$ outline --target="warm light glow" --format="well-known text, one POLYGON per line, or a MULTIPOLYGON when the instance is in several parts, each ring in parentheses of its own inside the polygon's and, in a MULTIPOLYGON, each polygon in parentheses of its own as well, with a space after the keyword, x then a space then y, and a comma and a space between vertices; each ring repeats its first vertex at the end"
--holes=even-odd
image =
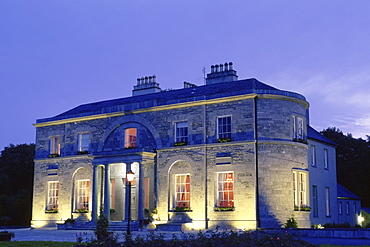
POLYGON ((359 224, 360 224, 364 221, 364 217, 362 216, 358 216, 358 220, 357 218, 359 224))
POLYGON ((131 169, 128 173, 127 171, 126 177, 128 182, 130 182, 130 183, 134 180, 135 176, 135 175, 132 171, 131 169))

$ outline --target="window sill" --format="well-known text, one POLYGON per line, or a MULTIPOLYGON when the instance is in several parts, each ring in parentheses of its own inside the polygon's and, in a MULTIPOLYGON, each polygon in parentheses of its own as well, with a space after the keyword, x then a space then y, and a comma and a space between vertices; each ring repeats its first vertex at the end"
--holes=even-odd
POLYGON ((78 153, 76 154, 80 155, 84 155, 89 154, 89 151, 78 151, 78 153))

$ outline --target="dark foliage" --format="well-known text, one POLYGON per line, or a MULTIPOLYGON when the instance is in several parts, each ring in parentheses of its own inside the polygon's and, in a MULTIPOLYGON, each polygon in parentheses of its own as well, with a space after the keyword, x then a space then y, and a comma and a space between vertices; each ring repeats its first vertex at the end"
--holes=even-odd
POLYGON ((20 225, 25 226, 29 225, 31 220, 32 204, 33 179, 34 171, 34 158, 35 148, 34 144, 29 144, 13 145, 11 144, 1 152, 0 163, 0 218, 6 217, 10 218, 6 225, 20 225))
POLYGON ((345 135, 342 131, 334 127, 322 131, 321 133, 326 137, 338 144, 337 149, 337 176, 338 182, 357 195, 362 198, 362 206, 366 207, 370 207, 370 197, 368 196, 370 193, 370 139, 368 135, 368 141, 361 138, 355 138, 350 134, 345 135))

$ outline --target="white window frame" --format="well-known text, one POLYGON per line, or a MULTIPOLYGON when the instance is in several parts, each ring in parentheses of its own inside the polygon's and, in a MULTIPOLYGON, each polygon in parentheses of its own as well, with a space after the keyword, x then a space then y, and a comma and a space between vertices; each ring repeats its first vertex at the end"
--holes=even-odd
POLYGON ((221 116, 217 117, 217 125, 216 123, 217 129, 217 137, 218 139, 223 138, 230 138, 231 140, 232 130, 232 116, 230 115, 226 115, 228 116, 221 116), (224 120, 223 119, 230 119, 230 123, 221 123, 219 122, 224 120))
POLYGON ((136 148, 137 146, 137 128, 129 128, 125 129, 125 148, 136 148), (134 133, 130 133, 131 130, 134 130, 134 133))
POLYGON ((311 145, 311 166, 316 167, 316 147, 315 145, 311 145))
POLYGON ((316 185, 313 185, 312 188, 312 199, 313 203, 312 208, 313 217, 317 217, 319 216, 318 209, 318 190, 316 185))
POLYGON ((84 152, 89 151, 90 137, 89 132, 78 133, 78 152, 84 152))
POLYGON ((329 169, 329 156, 328 149, 324 149, 324 169, 329 169))
POLYGON ((183 207, 190 208, 190 203, 191 181, 190 175, 191 174, 188 173, 184 174, 175 174, 175 178, 174 203, 174 207, 183 207))
POLYGON ((234 183, 235 179, 234 178, 234 172, 232 171, 227 171, 225 172, 218 172, 217 175, 217 182, 216 207, 234 207, 234 201, 235 197, 234 188, 235 188, 234 183), (225 193, 227 196, 226 200, 225 198, 225 193), (229 176, 231 173, 231 177, 229 176))
POLYGON ((305 138, 304 120, 303 117, 301 117, 293 115, 293 138, 301 140, 304 140, 305 138))
POLYGON ((84 209, 89 210, 90 198, 90 193, 91 183, 89 179, 82 179, 76 181, 76 186, 75 205, 75 210, 82 209, 84 209))
POLYGON ((58 210, 59 202, 59 201, 60 181, 49 181, 48 183, 48 187, 47 204, 46 209, 49 210, 58 210))
POLYGON ((325 211, 326 217, 330 217, 331 216, 330 205, 330 189, 329 187, 325 187, 325 211))
POLYGON ((50 150, 49 150, 51 155, 58 154, 56 155, 60 155, 60 136, 58 135, 54 136, 51 136, 49 137, 50 141, 50 150))
POLYGON ((307 190, 308 186, 308 172, 303 170, 293 169, 292 176, 293 196, 294 207, 299 209, 301 207, 309 207, 308 192, 307 190))
POLYGON ((175 142, 185 142, 187 145, 188 141, 188 136, 189 128, 188 121, 181 121, 179 122, 175 122, 175 142))

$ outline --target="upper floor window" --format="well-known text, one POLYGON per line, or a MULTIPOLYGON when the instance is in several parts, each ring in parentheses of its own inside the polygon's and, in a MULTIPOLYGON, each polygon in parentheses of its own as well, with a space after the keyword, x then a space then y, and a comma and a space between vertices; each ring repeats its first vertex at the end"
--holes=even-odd
POLYGON ((137 129, 135 128, 129 128, 125 130, 125 148, 133 148, 137 147, 137 129))
POLYGON ((58 210, 59 192, 59 181, 51 181, 53 182, 48 182, 48 190, 47 203, 46 210, 53 210, 57 211, 58 210))
POLYGON ((350 206, 349 202, 346 202, 346 214, 349 215, 350 213, 350 206))
POLYGON ((343 214, 342 209, 342 203, 340 200, 339 205, 339 215, 342 215, 343 214))
POLYGON ((181 143, 184 145, 186 145, 188 142, 188 122, 186 121, 182 121, 184 122, 176 122, 175 125, 175 142, 179 144, 181 143))
POLYGON ((324 149, 324 169, 329 169, 329 160, 328 149, 324 149))
POLYGON ((55 155, 59 156, 60 154, 60 136, 53 136, 51 137, 50 138, 50 155, 55 155))
POLYGON ((217 175, 217 199, 216 206, 219 207, 234 207, 234 173, 232 172, 219 172, 217 175))
POLYGON ((79 133, 78 136, 78 152, 81 153, 87 153, 89 150, 89 133, 79 133))
POLYGON ((292 177, 293 192, 294 204, 294 209, 298 211, 307 210, 309 210, 307 195, 307 183, 308 185, 307 176, 307 172, 298 170, 293 170, 292 177))
POLYGON ((181 174, 175 176, 175 207, 186 208, 190 208, 190 175, 188 174, 181 174))
POLYGON ((311 146, 311 165, 315 167, 316 165, 316 146, 312 145, 311 146))
POLYGON ((223 117, 218 117, 217 120, 217 135, 220 142, 220 139, 227 141, 231 141, 232 126, 231 125, 231 116, 227 116, 223 117))
POLYGON ((302 117, 294 116, 293 117, 293 138, 298 139, 304 139, 304 121, 302 117))

